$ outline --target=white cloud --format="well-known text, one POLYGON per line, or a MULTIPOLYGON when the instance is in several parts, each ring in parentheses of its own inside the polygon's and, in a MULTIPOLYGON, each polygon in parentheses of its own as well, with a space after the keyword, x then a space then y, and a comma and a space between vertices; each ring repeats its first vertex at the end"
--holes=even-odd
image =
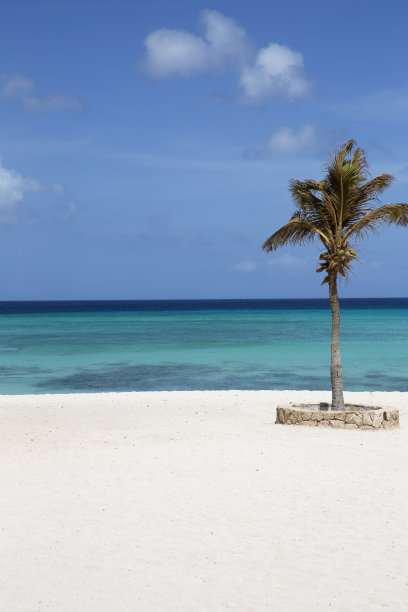
POLYGON ((56 93, 46 96, 41 97, 34 95, 35 91, 35 86, 33 82, 22 74, 0 74, 0 98, 16 103, 24 109, 33 112, 60 111, 58 110, 81 111, 83 108, 83 104, 78 98, 64 94, 56 93))
POLYGON ((256 104, 262 103, 273 97, 281 96, 293 100, 306 94, 309 89, 309 84, 303 75, 304 62, 302 54, 287 47, 276 43, 271 43, 266 47, 259 50, 253 66, 244 68, 240 77, 239 83, 243 90, 247 101, 256 104))
POLYGON ((250 159, 263 159, 268 158, 274 155, 293 155, 315 146, 321 141, 321 136, 319 131, 315 125, 306 124, 297 131, 289 127, 283 126, 276 130, 271 136, 265 145, 259 148, 247 149, 244 152, 244 156, 250 159))
POLYGON ((247 259, 237 263, 234 267, 235 269, 240 271, 243 272, 250 272, 254 270, 258 267, 258 263, 253 260, 247 259))
POLYGON ((146 53, 142 66, 151 77, 189 76, 205 72, 217 72, 223 69, 229 69, 238 74, 238 82, 242 92, 241 101, 253 104, 262 104, 274 97, 280 96, 292 100, 305 95, 309 89, 309 84, 304 75, 304 64, 302 54, 283 45, 272 43, 254 53, 252 44, 245 30, 234 21, 217 11, 206 10, 200 15, 204 30, 203 37, 181 30, 162 29, 153 31, 145 38, 146 53))
POLYGON ((145 45, 147 50, 147 56, 145 66, 151 76, 162 77, 178 74, 183 76, 187 76, 196 72, 204 71, 206 68, 206 44, 203 40, 196 36, 182 31, 162 29, 155 31, 148 35, 145 41, 145 45))
POLYGON ((44 184, 35 179, 24 177, 14 170, 5 168, 0 161, 0 224, 6 224, 15 223, 25 220, 31 223, 36 223, 40 220, 46 221, 50 219, 67 221, 76 211, 76 204, 70 201, 66 202, 67 196, 65 189, 59 184, 44 184), (37 191, 40 197, 27 197, 29 193, 33 194, 37 191))
POLYGON ((303 125, 297 132, 289 127, 282 127, 272 134, 267 144, 267 149, 272 153, 294 154, 302 151, 316 144, 317 138, 316 128, 312 125, 303 125))
POLYGON ((305 124, 296 129, 286 126, 282 126, 273 132, 265 144, 257 147, 247 147, 242 152, 243 158, 254 160, 264 160, 273 157, 279 157, 282 159, 291 155, 296 155, 308 151, 318 156, 327 156, 327 150, 333 149, 338 142, 344 141, 349 137, 348 133, 341 130, 327 130, 324 126, 316 124, 305 124))
POLYGON ((145 38, 146 55, 143 65, 148 74, 154 77, 166 77, 175 75, 188 76, 202 72, 217 70, 231 64, 242 64, 250 52, 250 43, 244 30, 233 21, 216 11, 204 10, 201 15, 204 32, 203 37, 180 30, 160 29, 152 32, 145 38))
POLYGON ((40 187, 39 182, 29 178, 25 178, 15 171, 4 168, 0 161, 0 215, 12 213, 16 206, 23 198, 26 191, 37 191, 40 187))
POLYGON ((245 30, 232 19, 225 16, 218 11, 205 10, 202 14, 202 18, 206 31, 206 35, 213 57, 214 63, 223 65, 230 64, 238 68, 249 60, 253 56, 252 44, 245 30))

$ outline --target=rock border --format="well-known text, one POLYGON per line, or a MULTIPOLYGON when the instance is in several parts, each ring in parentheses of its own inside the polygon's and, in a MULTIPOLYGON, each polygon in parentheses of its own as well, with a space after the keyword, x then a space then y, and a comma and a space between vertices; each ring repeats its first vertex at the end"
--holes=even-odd
POLYGON ((332 411, 326 403, 327 408, 321 409, 310 409, 310 404, 299 404, 297 405, 288 404, 277 406, 275 424, 328 427, 339 429, 354 429, 373 430, 399 428, 399 412, 397 409, 347 404, 345 411, 332 411))

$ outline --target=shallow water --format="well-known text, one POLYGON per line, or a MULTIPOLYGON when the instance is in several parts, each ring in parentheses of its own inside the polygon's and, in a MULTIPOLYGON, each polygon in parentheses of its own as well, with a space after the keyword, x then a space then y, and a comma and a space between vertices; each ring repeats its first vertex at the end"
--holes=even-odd
MULTIPOLYGON (((245 389, 330 389, 330 313, 328 300, 282 300, 212 301, 130 302, 0 303, 0 393, 54 393, 143 390, 245 389)), ((341 342, 345 390, 389 390, 408 391, 408 299, 390 300, 343 300, 341 342)))

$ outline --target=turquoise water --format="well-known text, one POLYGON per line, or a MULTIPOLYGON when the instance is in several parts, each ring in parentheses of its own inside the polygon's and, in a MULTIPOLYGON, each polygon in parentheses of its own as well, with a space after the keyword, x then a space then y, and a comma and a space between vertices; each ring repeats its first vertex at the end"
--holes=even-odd
MULTIPOLYGON (((93 392, 106 391, 200 389, 330 389, 330 311, 325 300, 261 300, 255 301, 167 302, 29 303, 0 304, 0 394, 93 392)), ((344 300, 342 307, 341 343, 345 390, 389 390, 408 391, 408 300, 344 300)))

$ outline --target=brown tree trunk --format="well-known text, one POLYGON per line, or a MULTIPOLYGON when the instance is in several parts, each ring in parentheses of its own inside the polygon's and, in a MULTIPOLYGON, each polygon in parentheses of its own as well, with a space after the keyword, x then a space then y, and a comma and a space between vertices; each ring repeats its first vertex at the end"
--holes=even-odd
POLYGON ((344 410, 343 382, 341 361, 339 336, 340 328, 340 313, 338 296, 337 291, 337 274, 331 274, 329 277, 329 293, 332 318, 331 353, 331 374, 332 396, 332 410, 344 410))

